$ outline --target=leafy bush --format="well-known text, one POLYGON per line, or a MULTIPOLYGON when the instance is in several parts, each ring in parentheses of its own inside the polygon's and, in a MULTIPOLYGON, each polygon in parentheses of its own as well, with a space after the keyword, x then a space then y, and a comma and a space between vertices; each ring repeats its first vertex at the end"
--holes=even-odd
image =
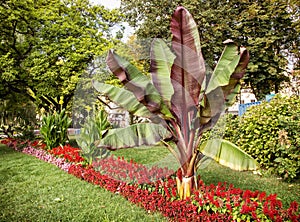
POLYGON ((264 102, 260 105, 251 107, 242 117, 229 120, 225 134, 225 138, 236 144, 257 160, 261 167, 273 173, 275 173, 287 180, 299 178, 300 168, 300 162, 299 160, 300 154, 300 98, 296 96, 288 97, 277 95, 269 102, 264 102))
POLYGON ((86 121, 81 129, 79 137, 76 139, 78 144, 82 150, 84 156, 90 165, 92 163, 93 159, 97 158, 101 158, 105 157, 109 155, 109 150, 96 147, 95 142, 101 140, 102 136, 102 133, 109 128, 110 128, 110 124, 107 119, 107 113, 103 110, 99 110, 95 115, 91 117, 87 117, 86 121))
POLYGON ((15 135, 21 136, 22 138, 33 139, 33 129, 37 122, 36 117, 35 107, 33 103, 29 101, 27 101, 21 96, 20 98, 18 97, 0 101, 0 133, 9 136, 7 137, 12 137, 15 135))
POLYGON ((40 129, 40 132, 47 147, 47 149, 51 149, 60 145, 65 145, 66 142, 68 138, 67 135, 67 130, 68 128, 71 124, 71 120, 67 115, 65 110, 60 111, 62 112, 55 112, 52 114, 47 114, 49 115, 43 117, 42 121, 42 125, 40 129))

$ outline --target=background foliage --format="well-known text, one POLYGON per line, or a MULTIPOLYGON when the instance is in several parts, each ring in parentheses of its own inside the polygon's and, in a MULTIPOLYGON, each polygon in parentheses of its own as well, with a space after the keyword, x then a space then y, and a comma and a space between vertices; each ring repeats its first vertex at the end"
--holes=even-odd
POLYGON ((136 32, 139 38, 152 38, 156 37, 166 39, 170 36, 169 23, 172 14, 177 5, 182 5, 190 11, 198 25, 204 58, 210 66, 214 66, 222 50, 222 42, 229 38, 232 39, 240 45, 246 46, 250 53, 250 62, 245 79, 246 84, 250 85, 254 93, 258 99, 264 98, 264 96, 274 90, 277 92, 281 83, 288 80, 283 73, 287 70, 288 56, 294 57, 295 67, 299 64, 299 53, 300 37, 295 33, 299 33, 299 1, 272 0, 262 1, 251 1, 247 0, 239 1, 214 0, 210 1, 186 0, 176 0, 172 1, 164 0, 138 0, 134 1, 128 0, 121 0, 122 13, 126 14, 126 18, 129 24, 137 28, 136 32))
POLYGON ((47 110, 52 109, 60 110, 67 107, 73 96, 76 84, 90 61, 92 61, 96 55, 100 55, 113 43, 110 29, 119 19, 119 13, 115 10, 110 11, 101 6, 92 6, 88 0, 39 0, 35 1, 29 0, 6 0, 0 2, 0 92, 1 98, 5 98, 12 92, 25 95, 29 99, 47 110))
POLYGON ((34 105, 31 101, 26 100, 23 95, 17 95, 14 93, 9 94, 4 100, 0 99, 0 133, 9 136, 7 137, 12 137, 16 135, 21 136, 30 136, 28 132, 32 131, 37 124, 36 115, 36 109, 34 105))
POLYGON ((286 180, 299 179, 300 169, 300 161, 299 163, 300 154, 300 98, 296 96, 292 97, 286 97, 277 95, 269 103, 265 102, 260 105, 251 107, 242 117, 233 119, 229 117, 224 137, 237 145, 257 160, 261 167, 277 174, 286 180))

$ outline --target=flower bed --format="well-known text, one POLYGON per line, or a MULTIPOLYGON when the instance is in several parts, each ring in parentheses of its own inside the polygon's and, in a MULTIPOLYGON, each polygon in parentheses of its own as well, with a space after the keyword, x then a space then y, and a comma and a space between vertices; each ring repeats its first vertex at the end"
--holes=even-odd
POLYGON ((30 146, 28 146, 24 148, 22 152, 36 157, 44 161, 55 165, 65 171, 68 172, 70 167, 72 166, 72 163, 63 158, 55 157, 54 155, 50 154, 44 150, 34 148, 30 146))
MULTIPOLYGON (((174 221, 279 221, 299 221, 300 219, 298 202, 293 201, 288 209, 283 209, 281 201, 277 199, 276 194, 267 196, 265 192, 242 190, 238 188, 234 188, 232 184, 220 183, 217 185, 206 185, 199 179, 198 190, 194 191, 194 195, 186 200, 179 200, 176 191, 176 184, 174 174, 161 180, 152 180, 171 173, 166 169, 155 168, 147 169, 142 165, 132 162, 127 162, 121 158, 110 157, 106 159, 100 160, 92 166, 85 166, 80 163, 80 158, 73 158, 80 154, 77 148, 73 148, 69 146, 57 150, 58 158, 44 150, 40 149, 42 146, 35 142, 32 143, 27 141, 23 152, 34 156, 57 166, 71 174, 79 178, 100 186, 112 192, 123 196, 131 202, 141 206, 149 212, 159 211, 165 216, 174 221), (144 183, 134 184, 124 182, 128 179, 144 183), (64 152, 68 153, 69 157, 64 160, 64 152), (95 170, 99 168, 100 172, 95 170)), ((19 145, 21 145, 19 141, 7 139, 1 142, 17 150, 19 145)))
POLYGON ((107 158, 103 159, 99 159, 94 162, 92 166, 94 169, 104 175, 108 175, 112 178, 119 181, 125 181, 129 183, 135 183, 139 184, 146 183, 150 183, 166 177, 169 175, 174 174, 174 171, 170 170, 167 168, 162 168, 154 167, 148 168, 141 164, 136 163, 133 161, 128 162, 122 158, 119 157, 117 158, 112 155, 107 158))
POLYGON ((64 146, 59 146, 52 149, 48 151, 49 153, 62 158, 66 159, 67 161, 76 163, 83 162, 84 160, 84 158, 80 155, 81 153, 81 149, 72 147, 70 145, 66 145, 64 146))

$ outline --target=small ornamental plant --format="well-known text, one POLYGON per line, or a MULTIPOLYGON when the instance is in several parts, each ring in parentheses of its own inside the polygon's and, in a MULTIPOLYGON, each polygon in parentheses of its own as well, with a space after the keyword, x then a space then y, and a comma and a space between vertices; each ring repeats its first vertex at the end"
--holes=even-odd
POLYGON ((53 114, 49 114, 43 117, 41 126, 40 131, 41 134, 44 142, 49 150, 60 145, 65 145, 68 139, 67 132, 68 128, 71 124, 71 120, 68 116, 65 109, 64 111, 64 109, 59 112, 54 112, 53 114))

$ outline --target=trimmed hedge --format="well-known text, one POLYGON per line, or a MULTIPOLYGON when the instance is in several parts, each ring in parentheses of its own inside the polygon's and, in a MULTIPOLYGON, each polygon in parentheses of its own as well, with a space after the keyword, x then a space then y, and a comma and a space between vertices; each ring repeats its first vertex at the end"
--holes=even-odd
POLYGON ((277 95, 269 102, 264 102, 260 105, 250 107, 243 116, 235 118, 228 118, 227 124, 224 138, 234 143, 244 150, 249 154, 256 159, 262 168, 277 174, 284 179, 291 181, 299 178, 300 168, 300 100, 299 96, 286 97, 284 96, 277 95))

